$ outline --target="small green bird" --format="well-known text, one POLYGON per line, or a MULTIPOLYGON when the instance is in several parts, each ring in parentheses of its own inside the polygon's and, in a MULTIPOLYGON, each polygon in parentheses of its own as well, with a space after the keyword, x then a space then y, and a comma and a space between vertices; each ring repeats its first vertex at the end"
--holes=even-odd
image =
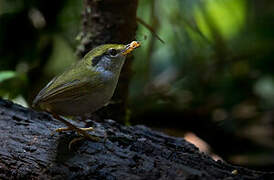
POLYGON ((134 41, 127 45, 117 44, 107 44, 99 46, 95 48, 85 55, 83 59, 58 76, 52 79, 39 93, 33 101, 33 107, 39 109, 49 112, 68 126, 68 128, 59 128, 57 132, 67 129, 71 129, 76 131, 80 134, 89 138, 94 139, 85 132, 84 128, 79 128, 57 115, 70 116, 80 116, 85 117, 96 111, 106 105, 113 95, 115 88, 116 88, 120 73, 126 57, 130 53, 136 48, 140 46, 140 42, 134 41))

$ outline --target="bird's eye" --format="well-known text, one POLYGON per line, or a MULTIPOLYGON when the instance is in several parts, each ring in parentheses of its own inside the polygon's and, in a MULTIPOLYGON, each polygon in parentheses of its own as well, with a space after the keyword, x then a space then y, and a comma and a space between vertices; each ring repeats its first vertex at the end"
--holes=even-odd
POLYGON ((113 49, 109 49, 109 54, 112 56, 116 56, 118 52, 116 51, 118 50, 113 49))

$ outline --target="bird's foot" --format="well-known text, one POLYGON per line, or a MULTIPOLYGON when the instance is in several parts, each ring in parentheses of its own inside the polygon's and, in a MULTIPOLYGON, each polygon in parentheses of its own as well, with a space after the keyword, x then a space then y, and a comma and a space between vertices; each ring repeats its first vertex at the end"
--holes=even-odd
MULTIPOLYGON (((59 128, 54 131, 57 132, 58 132, 58 133, 66 131, 73 130, 73 129, 69 127, 64 127, 66 128, 59 128)), ((93 127, 88 127, 90 128, 77 128, 84 131, 94 131, 93 127)))
POLYGON ((97 137, 91 135, 86 132, 87 131, 94 131, 93 127, 85 128, 76 128, 66 127, 64 128, 60 128, 56 129, 53 133, 58 132, 58 133, 67 131, 72 130, 76 131, 79 135, 83 136, 84 137, 73 138, 75 139, 71 140, 68 146, 69 150, 70 150, 73 144, 86 138, 87 139, 98 142, 100 139, 97 137))
POLYGON ((99 140, 101 139, 95 136, 93 136, 87 133, 87 131, 91 131, 95 130, 91 127, 87 128, 79 128, 74 125, 68 121, 63 118, 59 116, 54 114, 54 117, 62 122, 68 126, 69 127, 63 128, 59 128, 54 131, 57 132, 61 132, 69 130, 77 131, 76 132, 80 135, 84 137, 73 139, 69 144, 69 150, 71 146, 71 145, 76 142, 83 139, 84 138, 94 141, 99 142, 97 141, 101 141, 99 140))
POLYGON ((69 130, 75 131, 80 135, 84 137, 93 141, 97 141, 101 140, 97 137, 91 135, 86 132, 89 131, 94 131, 93 127, 86 128, 70 127, 66 127, 62 128, 59 128, 55 130, 52 134, 54 134, 56 132, 61 133, 59 132, 71 131, 69 130))

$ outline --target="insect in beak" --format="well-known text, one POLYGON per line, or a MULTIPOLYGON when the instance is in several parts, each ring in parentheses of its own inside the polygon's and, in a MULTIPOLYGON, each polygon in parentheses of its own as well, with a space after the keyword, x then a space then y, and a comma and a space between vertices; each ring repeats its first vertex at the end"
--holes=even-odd
POLYGON ((126 47, 122 52, 123 55, 126 55, 130 53, 135 49, 139 47, 140 47, 140 43, 137 41, 132 41, 130 44, 126 45, 126 47))

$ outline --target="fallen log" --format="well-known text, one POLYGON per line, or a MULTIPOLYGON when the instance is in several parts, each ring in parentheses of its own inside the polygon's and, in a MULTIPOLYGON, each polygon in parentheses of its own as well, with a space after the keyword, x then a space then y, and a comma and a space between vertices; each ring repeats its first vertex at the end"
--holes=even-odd
MULTIPOLYGON (((129 179, 224 179, 274 179, 274 173, 260 172, 233 165, 220 161, 215 161, 206 154, 199 152, 199 149, 182 138, 171 137, 159 132, 154 131, 144 126, 125 126, 117 123, 112 120, 105 120, 99 123, 91 120, 86 123, 90 126, 94 126, 95 130, 92 134, 101 137, 99 142, 94 142, 86 140, 79 141, 73 144, 71 150, 68 149, 68 145, 71 140, 78 136, 73 132, 56 133, 52 135, 53 130, 65 126, 46 113, 37 112, 5 100, 0 99, 0 179, 120 179, 124 180, 129 179)), ((83 126, 83 122, 72 121, 76 126, 83 126)))

